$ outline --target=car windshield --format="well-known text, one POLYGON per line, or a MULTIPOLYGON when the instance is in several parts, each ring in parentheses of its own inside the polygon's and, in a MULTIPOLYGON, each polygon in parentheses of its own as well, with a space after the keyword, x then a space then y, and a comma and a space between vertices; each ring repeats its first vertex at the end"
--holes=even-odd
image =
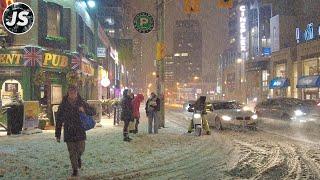
POLYGON ((229 109, 241 109, 241 104, 236 102, 223 102, 219 103, 213 103, 213 106, 214 110, 229 109))
POLYGON ((305 105, 306 103, 301 100, 297 99, 292 99, 294 98, 290 99, 283 99, 279 100, 279 102, 287 105, 305 105))

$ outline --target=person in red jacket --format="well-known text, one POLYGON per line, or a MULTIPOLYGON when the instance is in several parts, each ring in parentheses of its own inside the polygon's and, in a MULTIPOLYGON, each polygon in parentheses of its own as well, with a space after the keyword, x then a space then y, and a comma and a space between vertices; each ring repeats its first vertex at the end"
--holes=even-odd
POLYGON ((138 133, 138 128, 140 116, 140 110, 139 112, 141 102, 144 100, 144 96, 141 94, 137 94, 133 100, 132 102, 133 110, 133 115, 135 123, 135 130, 134 128, 133 133, 136 133, 134 134, 138 133))

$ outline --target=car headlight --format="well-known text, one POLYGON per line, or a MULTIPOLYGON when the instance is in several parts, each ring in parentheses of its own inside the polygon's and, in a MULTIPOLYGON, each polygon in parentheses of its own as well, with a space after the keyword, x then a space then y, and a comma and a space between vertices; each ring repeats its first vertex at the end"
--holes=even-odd
POLYGON ((195 114, 194 113, 194 118, 199 119, 197 118, 201 118, 201 114, 197 114, 199 113, 195 114))
POLYGON ((224 121, 230 121, 232 118, 230 116, 224 115, 221 117, 224 121))
POLYGON ((294 112, 295 116, 301 116, 306 114, 300 110, 295 110, 294 112))
POLYGON ((256 120, 258 118, 257 114, 255 114, 250 117, 254 120, 256 120))

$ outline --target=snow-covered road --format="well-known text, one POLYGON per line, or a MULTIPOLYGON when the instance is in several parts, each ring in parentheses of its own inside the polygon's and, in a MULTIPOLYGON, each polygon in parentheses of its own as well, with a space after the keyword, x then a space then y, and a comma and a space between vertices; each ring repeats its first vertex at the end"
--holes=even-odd
MULTIPOLYGON (((173 109, 166 111, 166 128, 161 129, 158 135, 147 135, 146 119, 143 117, 139 135, 133 135, 133 142, 127 143, 122 141, 122 126, 109 126, 89 131, 86 149, 83 159, 85 165, 81 171, 81 178, 86 179, 236 179, 320 179, 320 147, 319 138, 319 127, 314 124, 301 126, 264 120, 260 122, 259 131, 246 131, 238 132, 227 130, 221 132, 213 131, 212 135, 198 137, 185 133, 189 122, 185 119, 188 115, 173 109)), ((0 178, 7 179, 65 179, 70 173, 70 167, 65 143, 55 143, 52 130, 41 134, 27 136, 7 137, 0 137, 0 178)))

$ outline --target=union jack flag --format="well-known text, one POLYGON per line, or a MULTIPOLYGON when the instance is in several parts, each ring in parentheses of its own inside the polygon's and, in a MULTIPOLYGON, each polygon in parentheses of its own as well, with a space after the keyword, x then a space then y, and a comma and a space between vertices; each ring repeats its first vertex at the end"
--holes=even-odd
POLYGON ((80 68, 81 60, 79 56, 77 55, 73 55, 71 63, 71 68, 72 70, 76 70, 80 68))
POLYGON ((38 66, 42 67, 42 62, 43 54, 41 49, 36 47, 25 47, 24 49, 24 53, 23 58, 25 67, 26 66, 32 66, 30 67, 38 66))

